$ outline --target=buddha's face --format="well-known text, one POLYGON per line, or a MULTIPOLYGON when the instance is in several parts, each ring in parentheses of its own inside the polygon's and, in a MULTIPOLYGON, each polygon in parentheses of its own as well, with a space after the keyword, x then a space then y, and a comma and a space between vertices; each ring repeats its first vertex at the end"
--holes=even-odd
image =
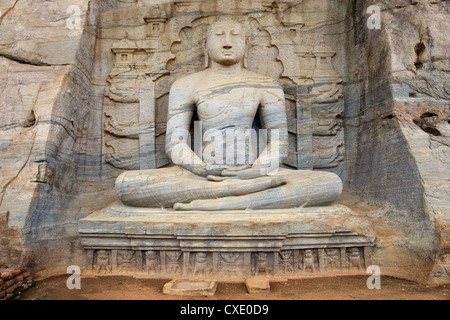
POLYGON ((212 25, 207 37, 207 53, 212 61, 224 65, 234 65, 241 62, 245 56, 246 42, 245 33, 242 27, 239 23, 231 21, 226 21, 224 22, 218 22, 212 25))

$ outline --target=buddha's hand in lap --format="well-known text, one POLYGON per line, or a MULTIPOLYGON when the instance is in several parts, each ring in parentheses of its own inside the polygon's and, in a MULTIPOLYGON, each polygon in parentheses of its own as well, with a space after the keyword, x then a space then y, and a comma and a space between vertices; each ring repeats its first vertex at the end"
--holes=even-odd
POLYGON ((223 172, 224 171, 230 168, 228 167, 230 166, 221 165, 217 165, 205 164, 205 163, 197 167, 196 169, 197 169, 195 173, 201 176, 206 178, 210 176, 221 176, 223 172))
POLYGON ((222 171, 220 175, 207 175, 207 179, 211 181, 221 182, 222 181, 232 179, 248 180, 255 179, 261 177, 267 176, 266 171, 261 167, 257 165, 250 166, 246 165, 247 166, 233 167, 227 168, 222 171))

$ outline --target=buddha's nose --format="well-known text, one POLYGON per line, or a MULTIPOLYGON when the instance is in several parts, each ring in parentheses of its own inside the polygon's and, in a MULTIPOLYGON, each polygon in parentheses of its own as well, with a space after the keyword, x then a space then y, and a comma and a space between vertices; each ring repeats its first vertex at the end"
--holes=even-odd
POLYGON ((223 48, 227 50, 233 49, 232 48, 232 43, 230 37, 230 35, 228 34, 225 35, 225 40, 223 44, 223 48))

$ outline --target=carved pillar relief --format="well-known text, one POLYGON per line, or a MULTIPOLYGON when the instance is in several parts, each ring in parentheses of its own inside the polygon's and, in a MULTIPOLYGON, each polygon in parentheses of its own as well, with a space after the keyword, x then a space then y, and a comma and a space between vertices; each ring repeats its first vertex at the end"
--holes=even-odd
POLYGON ((292 117, 292 102, 296 104, 295 121, 288 120, 290 133, 295 132, 296 141, 290 140, 290 154, 286 164, 301 169, 324 169, 339 172, 339 167, 344 158, 344 133, 342 116, 344 108, 342 80, 333 64, 337 53, 320 37, 310 35, 309 26, 304 23, 302 8, 304 1, 280 1, 276 2, 264 1, 263 6, 269 13, 261 16, 258 20, 262 28, 270 34, 271 44, 278 48, 279 54, 277 58, 283 65, 283 72, 280 79, 287 78, 294 82, 295 89, 285 85, 287 101, 287 109, 288 117, 292 117))
MULTIPOLYGON (((167 10, 167 6, 157 4, 137 3, 147 7, 146 14, 142 22, 142 27, 145 38, 134 40, 129 39, 128 32, 125 39, 113 43, 111 49, 114 55, 114 64, 107 80, 104 103, 104 121, 106 162, 116 168, 127 170, 138 170, 155 168, 158 166, 157 159, 157 125, 156 121, 157 95, 154 82, 167 73, 166 64, 173 56, 170 49, 172 43, 170 27, 167 23, 171 10, 167 10)), ((136 31, 132 34, 136 39, 136 31)))

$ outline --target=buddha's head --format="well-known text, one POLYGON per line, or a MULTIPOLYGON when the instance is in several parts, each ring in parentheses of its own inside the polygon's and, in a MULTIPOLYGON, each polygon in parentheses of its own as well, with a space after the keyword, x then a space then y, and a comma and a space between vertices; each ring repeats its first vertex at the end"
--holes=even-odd
POLYGON ((219 21, 211 25, 211 26, 207 34, 206 43, 206 53, 209 59, 210 60, 222 65, 229 66, 241 63, 245 64, 246 44, 246 38, 245 31, 241 24, 237 22, 229 20, 224 21, 219 21))

